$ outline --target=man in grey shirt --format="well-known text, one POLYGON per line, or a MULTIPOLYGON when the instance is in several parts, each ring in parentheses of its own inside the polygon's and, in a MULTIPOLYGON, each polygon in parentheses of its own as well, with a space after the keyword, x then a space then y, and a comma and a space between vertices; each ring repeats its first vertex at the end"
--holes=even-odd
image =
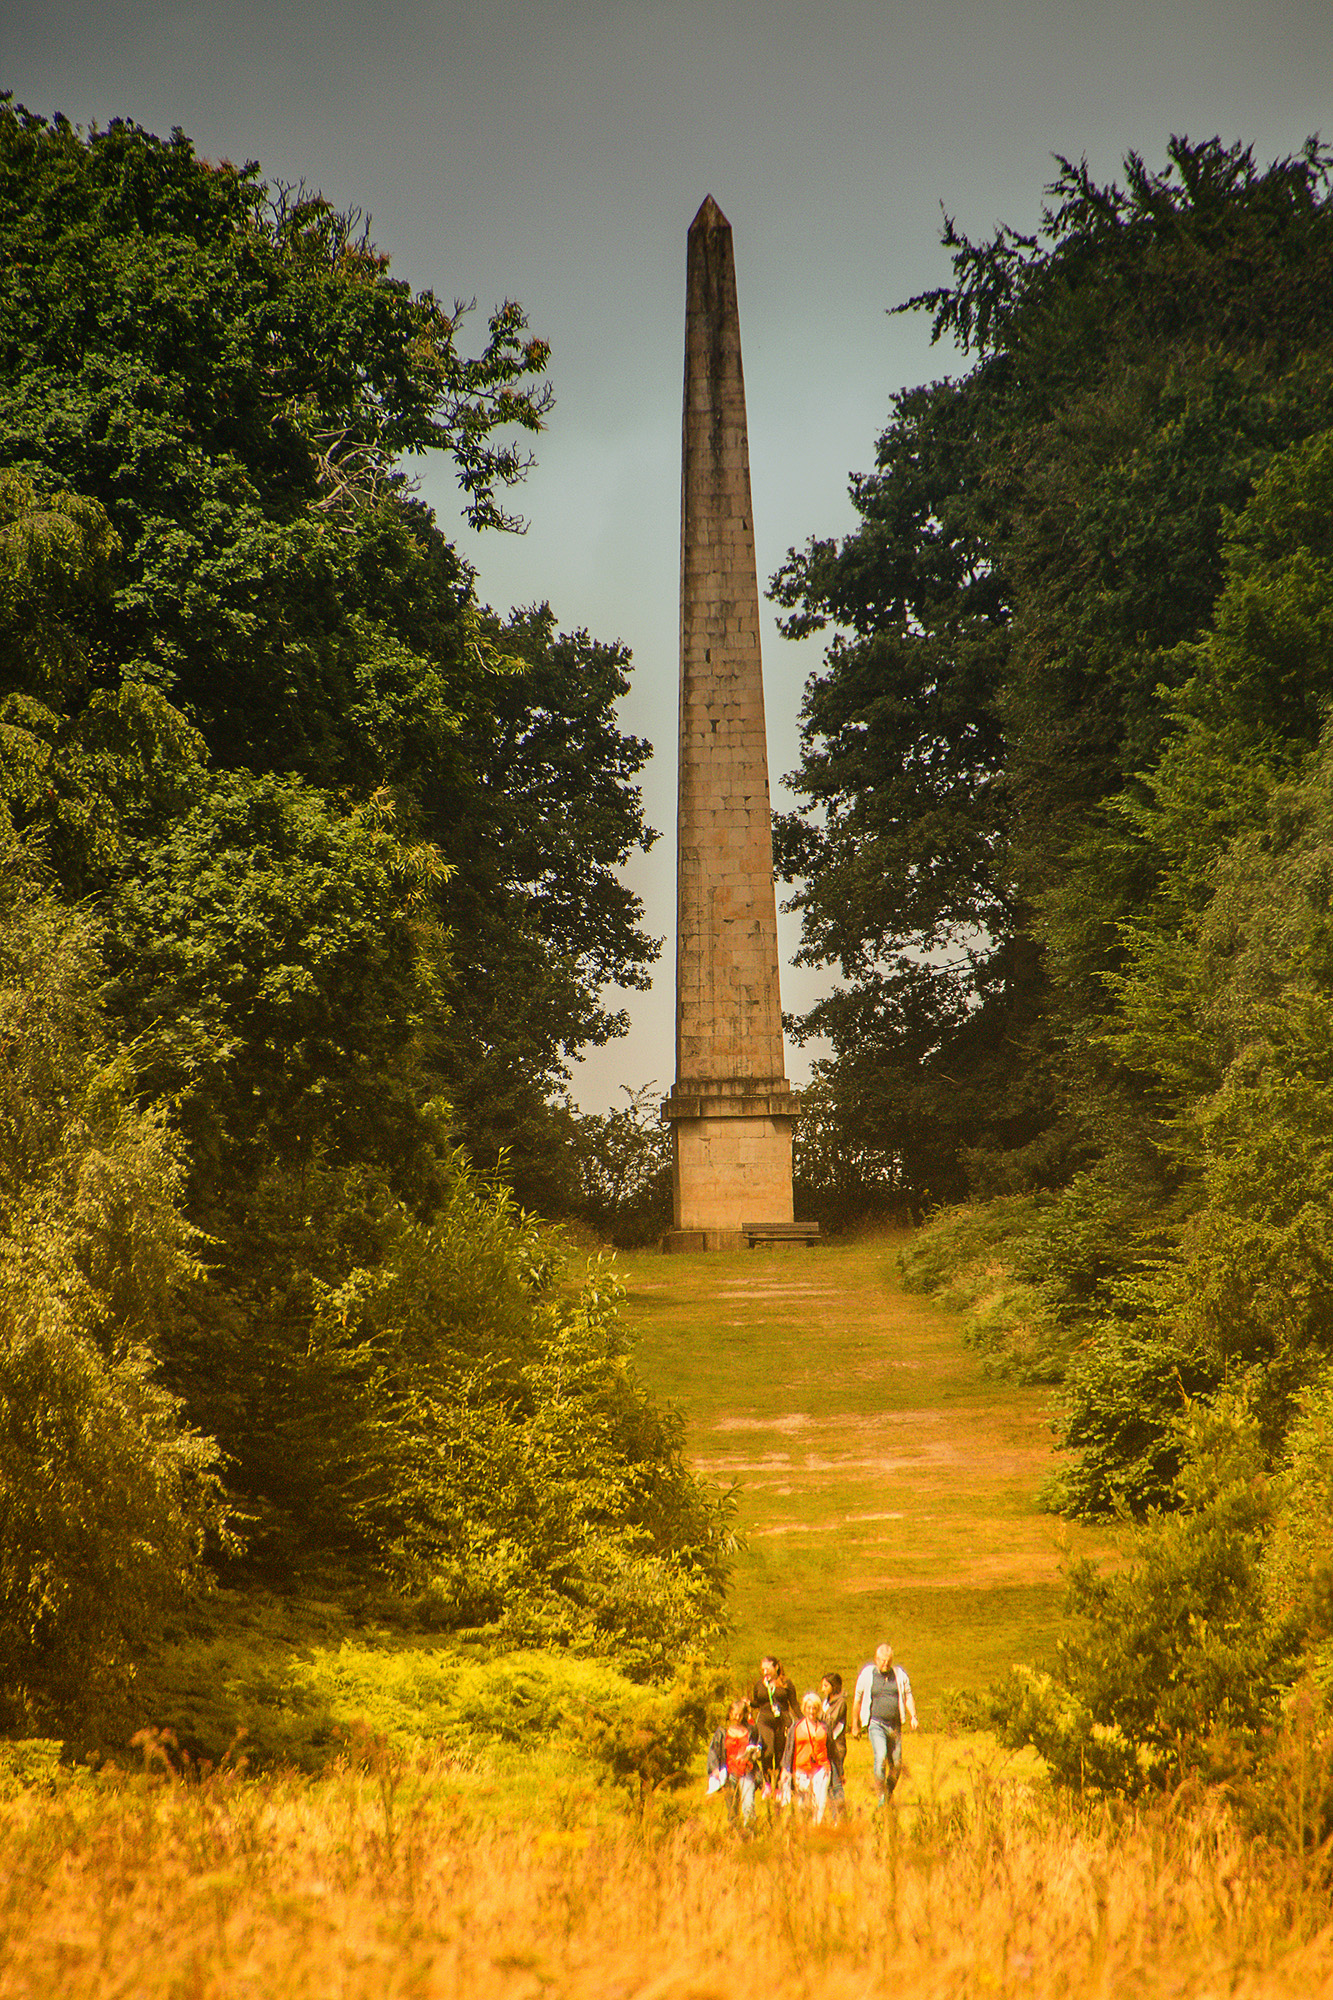
POLYGON ((852 1735, 858 1738, 864 1728, 870 1736, 878 1801, 882 1806, 896 1785, 901 1767, 901 1741, 903 1728, 908 1721, 914 1731, 919 1727, 909 1678, 902 1666, 895 1666, 892 1647, 882 1642, 877 1648, 873 1660, 864 1667, 857 1679, 852 1706, 852 1735))

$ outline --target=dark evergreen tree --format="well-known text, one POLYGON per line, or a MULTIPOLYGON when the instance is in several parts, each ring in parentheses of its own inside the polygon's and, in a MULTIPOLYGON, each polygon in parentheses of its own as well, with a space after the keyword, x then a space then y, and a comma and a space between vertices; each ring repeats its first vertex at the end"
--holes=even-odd
POLYGON ((835 1044, 829 1079, 852 1137, 899 1150, 918 1197, 1059 1179, 1096 1154, 1117 1114, 1078 1027, 1119 952, 1117 922, 1142 885, 1095 876, 1081 845, 1101 805, 1158 754, 1168 724, 1157 690, 1184 675, 1178 648, 1206 630, 1222 580, 1222 531, 1274 453, 1333 419, 1333 219, 1329 157, 1316 144, 1263 170, 1244 147, 1174 140, 1162 173, 1129 156, 1124 185, 1097 186, 1084 168, 1062 160, 1035 236, 1004 229, 975 245, 946 225, 955 283, 912 301, 976 360, 961 378, 899 396, 872 473, 852 483, 861 526, 839 545, 816 541, 791 555, 772 586, 794 633, 833 627, 826 665, 807 690, 799 787, 808 804, 778 824, 778 855, 804 913, 806 958, 839 966, 844 987, 805 1018, 835 1044))

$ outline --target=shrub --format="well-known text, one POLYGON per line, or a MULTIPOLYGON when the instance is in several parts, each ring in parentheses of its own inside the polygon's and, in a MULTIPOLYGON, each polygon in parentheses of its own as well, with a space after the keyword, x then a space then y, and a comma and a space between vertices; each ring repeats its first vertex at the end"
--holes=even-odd
POLYGON ((163 1110, 135 1106, 133 1064, 110 1050, 98 1001, 97 933, 85 915, 58 905, 33 884, 16 846, 5 858, 20 871, 4 891, 0 920, 0 1358, 0 1714, 10 1727, 34 1718, 70 1718, 125 1686, 133 1647, 154 1629, 165 1608, 199 1587, 206 1536, 225 1531, 216 1446, 182 1422, 178 1402, 157 1380, 151 1346, 180 1291, 198 1274, 180 1210, 181 1159, 163 1110))

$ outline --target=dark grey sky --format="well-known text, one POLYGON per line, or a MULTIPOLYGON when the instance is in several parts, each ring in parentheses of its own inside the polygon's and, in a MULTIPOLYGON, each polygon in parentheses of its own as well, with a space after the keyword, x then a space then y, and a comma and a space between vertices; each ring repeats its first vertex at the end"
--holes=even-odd
MULTIPOLYGON (((735 228, 761 582, 791 544, 851 526, 847 473, 867 465, 893 389, 951 370, 919 321, 885 317, 888 305, 948 275, 938 239, 941 202, 975 236, 1002 219, 1031 227, 1054 152, 1083 156, 1106 178, 1131 146, 1159 164, 1170 133, 1245 139, 1265 161, 1333 128, 1333 0, 910 0, 679 4, 664 0, 585 0, 391 5, 116 4, 116 0, 5 0, 0 15, 0 79, 32 108, 86 123, 125 114, 162 133, 179 123, 208 157, 257 158, 271 177, 306 178, 340 205, 360 204, 401 277, 448 297, 519 298, 552 348, 557 405, 522 503, 532 525, 522 540, 459 535, 496 607, 548 597, 560 621, 633 646, 637 676, 623 719, 658 747, 645 790, 662 841, 634 873, 653 930, 668 940, 652 995, 631 997, 632 1036, 589 1059, 574 1086, 590 1109, 612 1100, 619 1083, 671 1080, 679 446, 685 228, 710 190, 735 228)), ((764 650, 773 779, 795 762, 797 705, 818 645, 793 646, 772 635, 764 650)), ((458 504, 444 466, 427 469, 422 488, 452 533, 458 504)), ((806 1005, 820 981, 784 968, 785 1003, 806 1005)))

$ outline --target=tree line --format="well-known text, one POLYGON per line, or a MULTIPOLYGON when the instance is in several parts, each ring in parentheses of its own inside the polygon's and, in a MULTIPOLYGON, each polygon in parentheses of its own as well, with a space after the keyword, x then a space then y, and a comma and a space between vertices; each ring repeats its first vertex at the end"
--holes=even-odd
POLYGON ((1146 1522, 1124 1575, 1074 1578, 1077 1621, 1057 1679, 1011 1691, 1010 1726, 1039 1740, 1060 1768, 1126 1784, 1241 1769, 1303 1677, 1322 1687, 1329 1663, 1327 1496, 1333 1253, 1328 1182, 1333 1146, 1333 968, 1329 930, 1333 667, 1333 155, 1316 141, 1265 168, 1245 146, 1177 139, 1159 170, 1130 154, 1122 180, 1099 185, 1084 164, 1060 159, 1036 229, 973 242, 946 221, 952 281, 909 302, 962 351, 963 372, 897 395, 871 470, 852 482, 858 527, 791 552, 771 585, 790 632, 828 631, 828 652, 805 692, 798 809, 778 822, 778 855, 804 917, 803 956, 838 970, 838 986, 800 1025, 831 1037, 820 1084, 845 1142, 881 1148, 903 1204, 942 1218, 936 1241, 978 1245, 1023 1288, 1022 1324, 989 1332, 991 1363, 1055 1383, 1063 1464, 1049 1497, 1063 1511, 1146 1522))
POLYGON ((497 617, 407 474, 423 452, 447 454, 472 523, 499 528, 549 408, 548 351, 512 301, 495 310, 475 356, 465 353, 466 311, 399 281, 361 216, 121 121, 87 131, 0 100, 0 1252, 0 1673, 11 1724, 70 1714, 123 1676, 133 1645, 218 1561, 284 1579, 329 1565, 376 1574, 440 1625, 498 1624, 619 1651, 646 1670, 711 1626, 728 1544, 726 1508, 685 1471, 677 1419, 655 1408, 629 1375, 607 1272, 576 1282, 531 1207, 559 1208, 567 1148, 555 1095, 568 1056, 621 1030, 603 988, 644 986, 657 949, 619 865, 649 840, 636 780, 650 747, 617 726, 629 651, 559 627, 545 603, 497 617))

